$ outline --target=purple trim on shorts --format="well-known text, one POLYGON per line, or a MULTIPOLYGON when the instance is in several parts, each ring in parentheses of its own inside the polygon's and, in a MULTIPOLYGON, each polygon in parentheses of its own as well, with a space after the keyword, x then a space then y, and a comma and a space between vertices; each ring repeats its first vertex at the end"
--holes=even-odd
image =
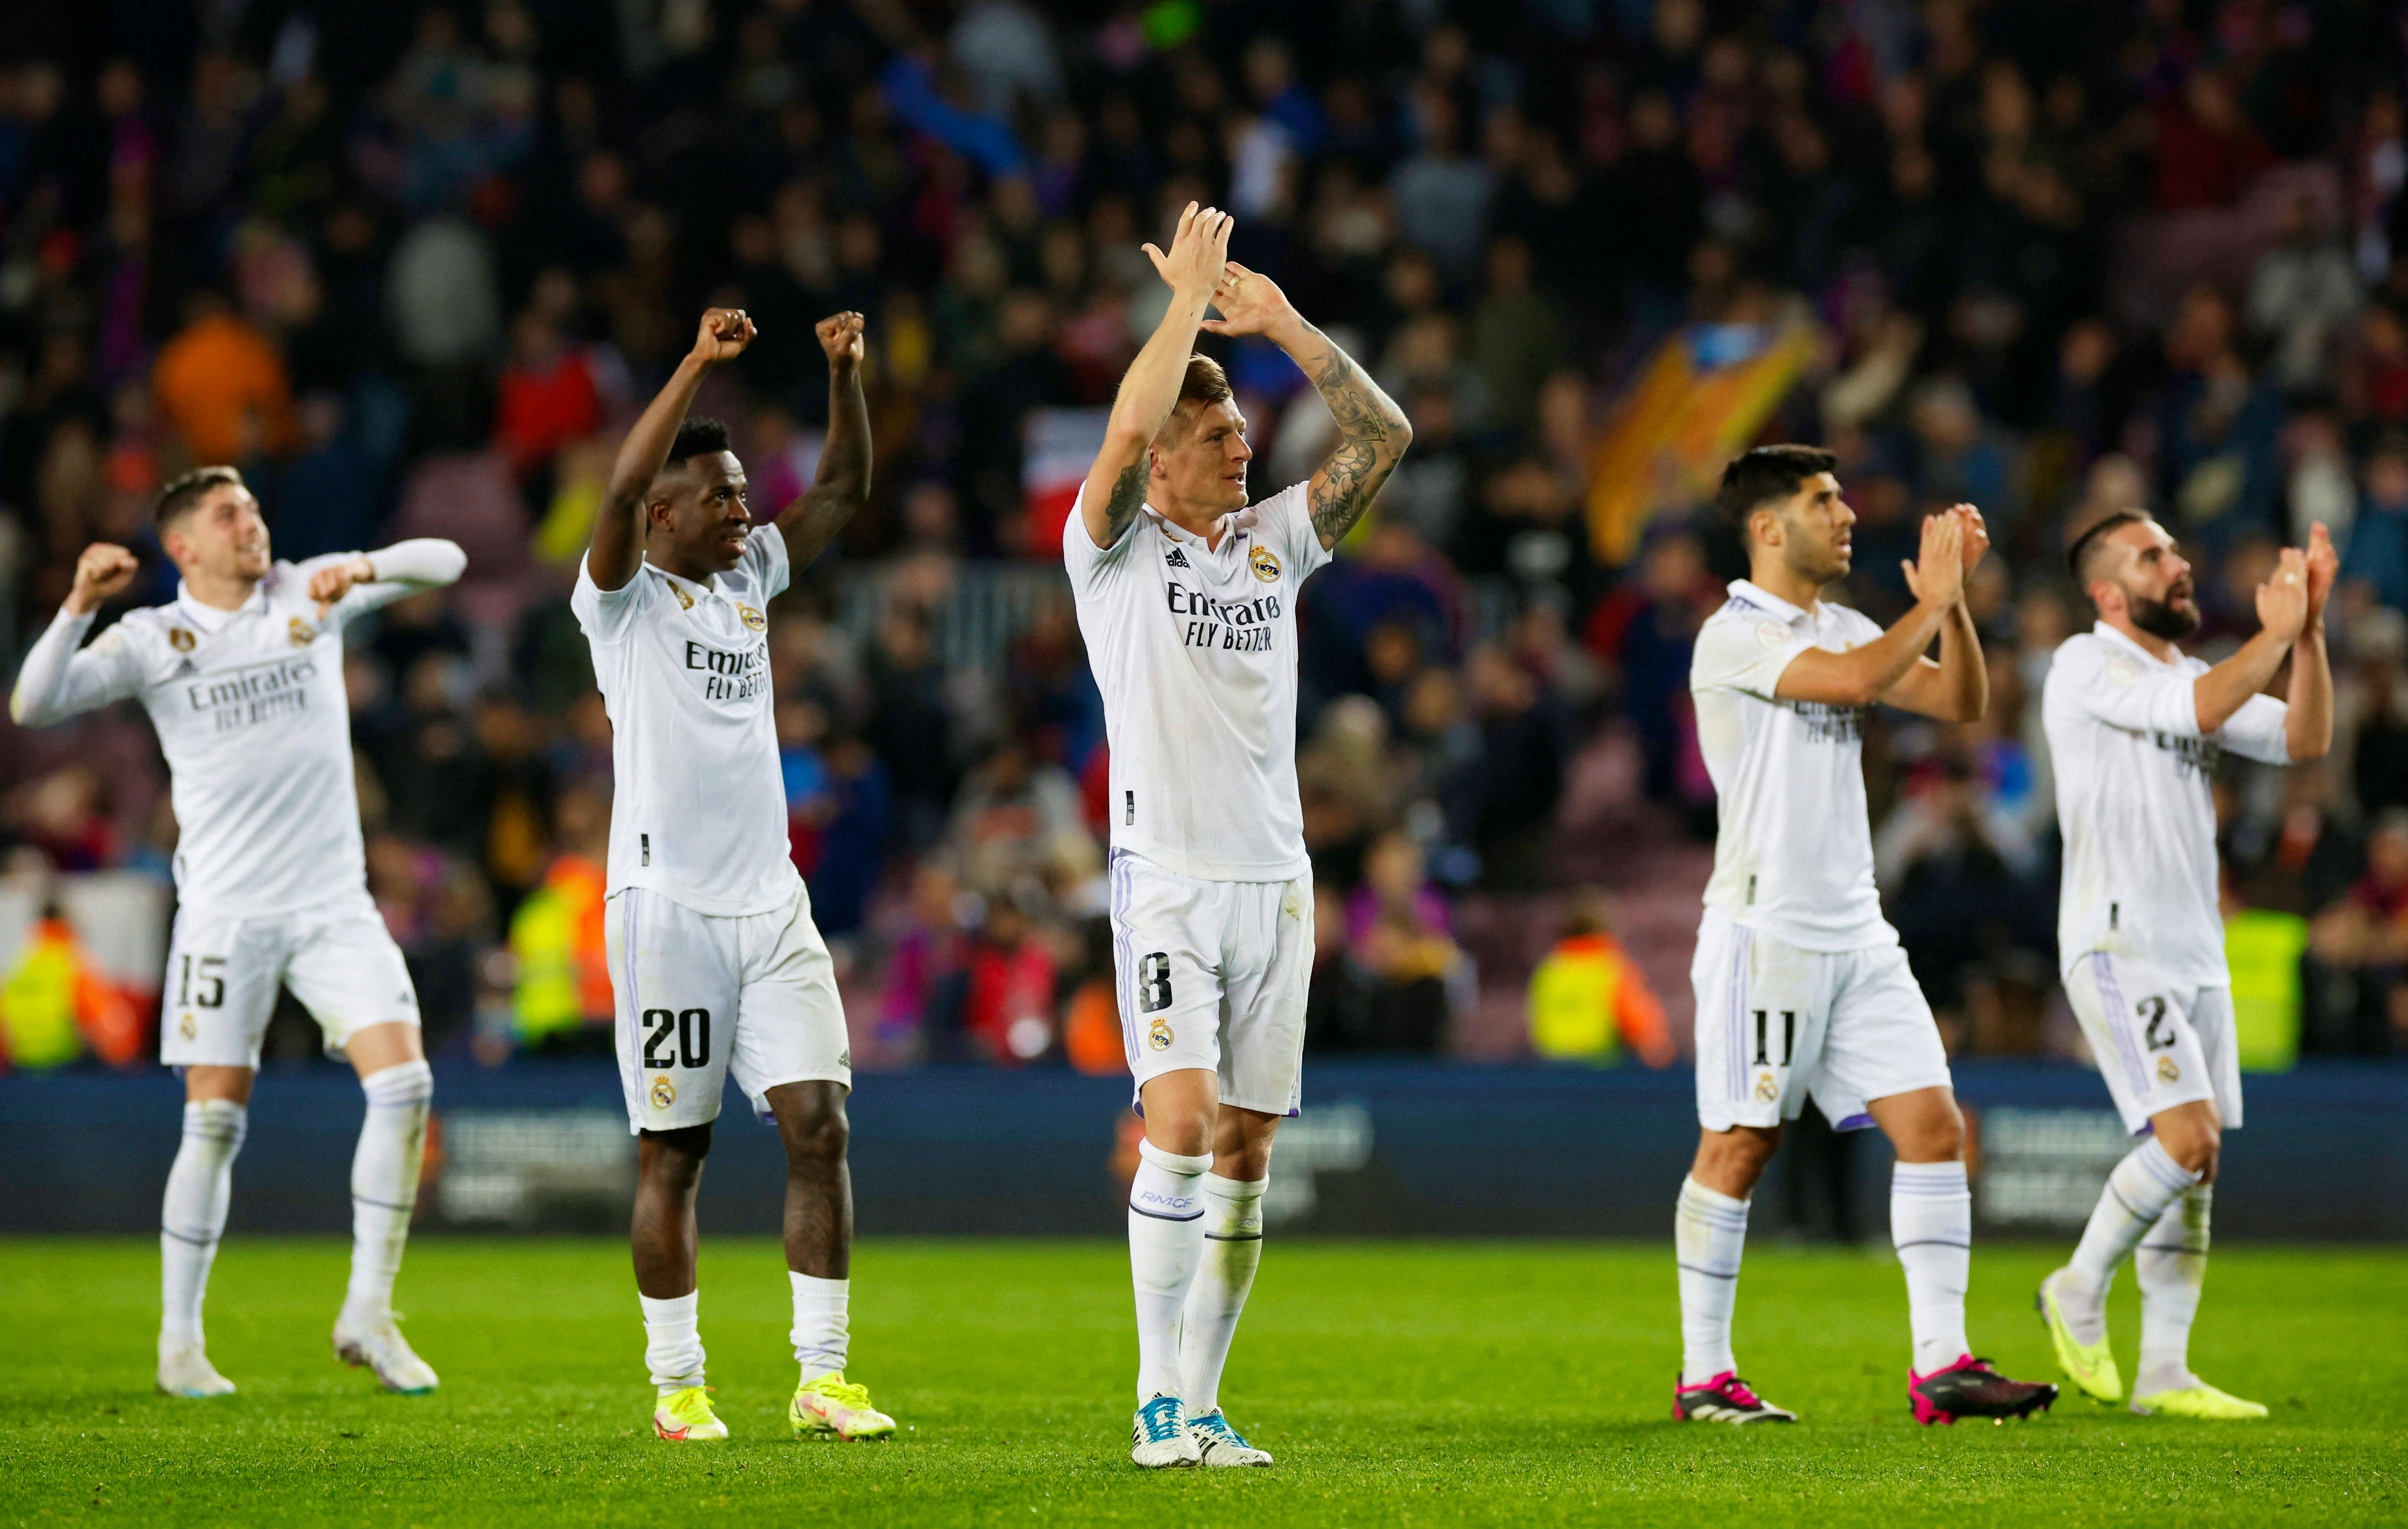
POLYGON ((1752 953, 1752 931, 1736 925, 1727 1018, 1728 1036, 1727 1049, 1727 1098, 1734 1104, 1745 1103, 1745 1036, 1746 978, 1752 953))
POLYGON ((2115 1036, 2117 1051, 2122 1054, 2137 1098, 2149 1093, 2146 1071, 2123 1022, 2128 1009, 2113 970, 2111 958, 2105 951, 2092 953, 2093 978, 2106 1011, 2103 1016, 2112 1034, 2115 1036))
POLYGON ((1870 1128, 1877 1123, 1869 1113, 1857 1113, 1846 1117, 1833 1125, 1834 1132, 1849 1132, 1870 1128))

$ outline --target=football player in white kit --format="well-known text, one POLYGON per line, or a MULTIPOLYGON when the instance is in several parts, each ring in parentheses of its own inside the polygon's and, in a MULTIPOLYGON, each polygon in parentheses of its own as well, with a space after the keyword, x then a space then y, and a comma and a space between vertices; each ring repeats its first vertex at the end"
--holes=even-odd
POLYGON ((1169 307, 1126 374, 1063 544, 1079 621, 1104 702, 1110 748, 1111 916, 1124 1039, 1146 1127, 1127 1215, 1140 1351, 1131 1456, 1140 1466, 1269 1465, 1226 1422, 1216 1396, 1230 1342, 1260 1256, 1263 1198, 1276 1122, 1298 1109, 1305 1003, 1313 950, 1313 897, 1295 764, 1297 590, 1364 512, 1411 440, 1404 415, 1337 346, 1300 318, 1273 282, 1226 259, 1231 218, 1190 203, 1167 253, 1144 247, 1172 293, 1169 307), (1219 365, 1191 352, 1197 329, 1269 339, 1298 364, 1336 417, 1340 443, 1310 480, 1248 506, 1246 425, 1219 365))
POLYGON ((288 987, 322 1027, 327 1050, 356 1068, 368 1103, 351 1174, 355 1241, 348 1293, 332 1335, 337 1356, 404 1393, 433 1391, 437 1376, 401 1338, 389 1304, 418 1190, 432 1083, 410 977, 366 890, 341 651, 345 622, 414 591, 452 583, 466 560, 451 541, 408 540, 372 553, 326 555, 299 564, 273 561, 260 507, 235 467, 212 465, 169 482, 157 501, 156 534, 183 579, 172 604, 131 611, 79 652, 100 606, 136 576, 136 555, 111 543, 86 548, 64 607, 23 662, 10 707, 19 722, 37 726, 131 697, 150 712, 168 765, 179 841, 173 860, 179 900, 162 999, 161 1060, 182 1072, 186 1093, 181 1143, 167 1180, 162 1217, 163 1303, 156 1383, 169 1394, 204 1398, 234 1391, 206 1355, 201 1306, 223 1225, 262 1044, 280 983, 288 987))
POLYGON ((2200 1419, 2265 1418, 2268 1408, 2209 1386, 2188 1369, 2187 1342, 2201 1294, 2221 1130, 2243 1124, 2230 979, 2225 957, 2212 776, 2223 749, 2272 764, 2320 758, 2330 747, 2334 701, 2322 622, 2338 560, 2323 526, 2314 528, 2308 549, 2283 550, 2272 577, 2255 593, 2260 632, 2214 667, 2177 648, 2200 624, 2190 569, 2167 530, 2142 511, 2110 514, 2073 544, 2071 571, 2100 613, 2096 626, 2057 649, 2043 688, 2043 721, 2054 765, 2064 852, 2058 934, 2063 986, 2127 1129, 2147 1137, 2114 1169, 2070 1264, 2043 1279, 2036 1301, 2061 1364, 2079 1389, 2105 1403, 2125 1399, 2121 1376, 2106 1336, 2104 1303, 2116 1267, 2130 1255, 2142 1292, 2142 1341, 2129 1409, 2200 1419), (2263 693, 2287 663, 2286 702, 2263 693))
POLYGON ((616 1001, 616 1049, 632 1131, 640 1136, 632 1246, 660 1439, 693 1442, 728 1437, 708 1399, 697 1319, 695 1193, 729 1076, 780 1133, 789 1163, 782 1222, 799 1380, 788 1415, 796 1437, 862 1439, 890 1436, 896 1426, 846 1378, 852 1204, 848 1163, 849 1036, 829 955, 812 922, 807 891, 790 858, 768 662, 767 607, 832 540, 867 497, 871 473, 860 314, 837 314, 815 326, 830 366, 831 421, 813 485, 767 524, 750 520, 745 472, 718 422, 685 417, 709 368, 739 356, 756 332, 740 309, 706 312, 694 347, 623 442, 570 604, 588 638, 613 733, 614 797, 608 861, 606 942, 616 1001))
POLYGON ((1699 1148, 1676 1206, 1676 1252, 1684 1349, 1674 1417, 1741 1424, 1795 1421, 1738 1378, 1729 1332, 1751 1193, 1809 1094, 1841 1130, 1878 1124, 1895 1148, 1890 1228, 1906 1280, 1913 1347, 1908 1396, 1918 1422, 2027 1415, 2054 1402, 2056 1386, 2009 1380, 1969 1352, 1964 1319, 1971 1221, 1962 1124, 1937 1026, 1878 900, 1861 764, 1862 719, 1876 701, 1948 722, 1978 719, 1987 707, 1986 670, 1963 595, 1965 575, 1988 546, 1980 512, 1963 504, 1924 521, 1918 558, 1903 567, 1916 604, 1885 632, 1860 613, 1821 600, 1823 587, 1850 572, 1853 513, 1843 500, 1829 451, 1775 445, 1746 451, 1725 469, 1717 503, 1741 533, 1752 571, 1698 636, 1691 678, 1699 745, 1716 790, 1720 829, 1694 964, 1699 1148))

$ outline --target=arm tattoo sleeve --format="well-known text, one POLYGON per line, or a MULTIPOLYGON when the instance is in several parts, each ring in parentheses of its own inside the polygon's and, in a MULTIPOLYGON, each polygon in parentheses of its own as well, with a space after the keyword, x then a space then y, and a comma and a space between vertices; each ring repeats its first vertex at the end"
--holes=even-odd
POLYGON ((1338 426, 1341 440, 1323 467, 1310 504, 1311 522, 1325 543, 1334 547, 1366 512, 1394 465, 1397 453, 1386 449, 1396 425, 1395 407, 1342 351, 1332 344, 1327 362, 1314 381, 1338 426))
POLYGON ((1141 458, 1126 468, 1115 481, 1106 506, 1109 541, 1116 544, 1142 506, 1147 479, 1148 460, 1141 458))

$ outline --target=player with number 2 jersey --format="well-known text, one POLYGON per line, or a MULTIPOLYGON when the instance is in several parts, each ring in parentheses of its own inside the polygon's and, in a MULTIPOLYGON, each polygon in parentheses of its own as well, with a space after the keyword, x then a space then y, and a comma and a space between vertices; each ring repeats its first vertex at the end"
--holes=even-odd
POLYGON ((2214 667, 2176 647, 2200 625, 2190 569, 2167 531, 2143 512, 2108 514, 2074 541, 2070 567, 2100 614, 2093 631, 2070 637, 2054 654, 2042 693, 2064 847, 2058 947, 2065 991, 2126 1127, 2147 1137, 2114 1169, 2070 1263, 2042 1280, 2036 1302, 2063 1367, 2080 1389, 2104 1403, 2126 1400, 2122 1378, 2105 1334, 2104 1301, 2117 1265, 2132 1258, 2143 1306, 2140 1362, 2128 1405, 2135 1412, 2214 1420, 2263 1418, 2268 1409, 2203 1382, 2188 1367, 2186 1345, 2201 1294, 2221 1132, 2243 1124, 2230 978, 2225 958, 2213 775, 2225 750, 2270 765, 2319 758, 2329 748, 2334 704, 2322 618, 2338 563, 2324 527, 2315 527, 2307 550, 2286 550, 2256 599, 2262 630, 2214 667), (2287 662, 2287 702, 2262 693, 2287 662))

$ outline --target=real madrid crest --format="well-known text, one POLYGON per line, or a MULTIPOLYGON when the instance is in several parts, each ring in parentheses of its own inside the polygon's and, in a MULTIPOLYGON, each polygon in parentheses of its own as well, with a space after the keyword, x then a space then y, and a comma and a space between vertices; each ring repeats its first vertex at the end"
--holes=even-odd
POLYGON ((196 1037, 197 1028, 191 1011, 183 1011, 179 1019, 178 1032, 181 1038, 189 1042, 196 1037))
POLYGON ((1777 1097, 1778 1090, 1774 1079, 1770 1073, 1759 1077, 1755 1088, 1756 1097, 1761 1102, 1770 1103, 1777 1097))
POLYGON ((1148 1032, 1148 1046, 1156 1051, 1168 1050, 1173 1041, 1173 1032, 1166 1019, 1158 1015, 1153 1020, 1148 1032))
POLYGON ((182 627, 169 628, 168 637, 171 647, 180 653, 190 653, 197 643, 194 633, 182 627))
POLYGON ((676 1091, 671 1080, 664 1075, 653 1079, 648 1095, 654 1108, 666 1109, 674 1104, 676 1097, 676 1091))
POLYGON ((307 648, 314 639, 317 634, 299 617, 295 616, 290 620, 288 626, 288 639, 294 648, 307 648))
POLYGON ((1268 548, 1256 542, 1248 554, 1248 563, 1255 577, 1263 582, 1275 582, 1280 579, 1282 570, 1278 560, 1268 548))
POLYGON ((2181 1071, 2172 1056, 2160 1056, 2157 1061, 2156 1069, 2158 1079, 2162 1082, 2170 1084, 2179 1080, 2181 1071))
POLYGON ((767 625, 766 617, 762 611, 751 606, 739 604, 738 607, 741 622, 747 629, 756 632, 764 631, 767 625))

